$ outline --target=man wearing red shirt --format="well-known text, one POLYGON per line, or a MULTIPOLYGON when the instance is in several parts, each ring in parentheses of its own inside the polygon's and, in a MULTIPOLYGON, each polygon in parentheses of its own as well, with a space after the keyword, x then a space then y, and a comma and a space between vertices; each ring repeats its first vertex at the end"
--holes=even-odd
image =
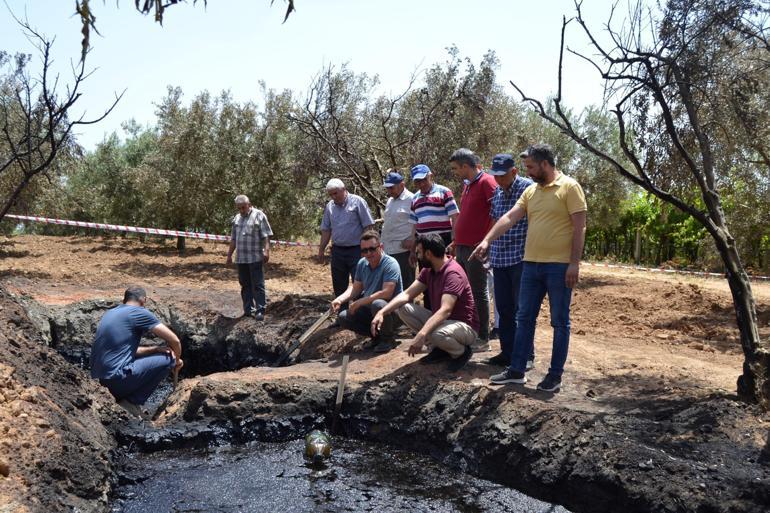
POLYGON ((415 251, 423 268, 418 277, 409 288, 394 298, 375 315, 371 323, 372 335, 376 336, 383 324, 385 316, 396 311, 401 320, 416 333, 408 349, 409 356, 413 356, 422 350, 423 346, 428 346, 430 353, 419 360, 421 364, 431 364, 449 359, 448 369, 455 373, 467 363, 473 352, 471 346, 476 339, 479 324, 471 290, 466 274, 460 265, 445 252, 445 245, 439 233, 418 235, 415 245, 415 251), (414 299, 424 291, 430 296, 431 310, 414 303, 414 299))
POLYGON ((479 342, 473 348, 478 351, 489 351, 489 297, 487 281, 487 270, 479 260, 470 259, 470 255, 492 226, 492 220, 490 216, 491 201, 497 186, 495 179, 490 175, 482 171, 480 158, 469 149, 460 148, 450 156, 450 166, 455 176, 463 180, 464 185, 461 197, 460 212, 455 225, 453 247, 457 261, 464 269, 469 280, 480 323, 479 342))

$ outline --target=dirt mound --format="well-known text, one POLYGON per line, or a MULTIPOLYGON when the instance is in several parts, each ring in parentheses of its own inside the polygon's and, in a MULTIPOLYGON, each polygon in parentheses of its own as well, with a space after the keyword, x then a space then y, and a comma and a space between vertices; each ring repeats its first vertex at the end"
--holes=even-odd
POLYGON ((116 443, 101 421, 118 420, 112 397, 80 370, 71 366, 45 344, 44 337, 30 320, 20 304, 0 286, 0 503, 3 511, 101 511, 105 509, 112 471, 110 452, 116 443))

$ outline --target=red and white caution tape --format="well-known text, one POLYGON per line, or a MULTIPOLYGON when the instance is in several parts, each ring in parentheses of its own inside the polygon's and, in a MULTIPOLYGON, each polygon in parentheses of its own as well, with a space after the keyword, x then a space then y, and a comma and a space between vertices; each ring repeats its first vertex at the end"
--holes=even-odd
MULTIPOLYGON (((588 265, 596 267, 614 268, 628 270, 633 270, 647 272, 656 272, 674 274, 679 274, 692 275, 706 277, 714 277, 725 278, 725 273, 718 273, 694 271, 680 270, 672 269, 652 268, 636 266, 588 262, 582 262, 588 265)), ((749 279, 758 280, 770 280, 770 276, 753 275, 749 275, 749 279)))
MULTIPOLYGON (((24 221, 43 222, 41 223, 72 226, 96 229, 166 236, 193 238, 225 242, 230 242, 230 236, 195 232, 129 226, 77 221, 43 217, 18 215, 8 214, 4 217, 24 221)), ((291 241, 274 240, 270 243, 291 246, 318 246, 313 244, 291 241)))

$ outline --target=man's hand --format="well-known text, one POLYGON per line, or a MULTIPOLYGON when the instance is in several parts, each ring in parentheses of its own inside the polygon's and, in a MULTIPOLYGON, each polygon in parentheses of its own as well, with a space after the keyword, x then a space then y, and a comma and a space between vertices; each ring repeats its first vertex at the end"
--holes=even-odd
POLYGON ((424 345, 425 345, 426 336, 418 332, 413 339, 411 344, 408 348, 408 352, 407 350, 409 356, 414 356, 421 352, 424 345))
POLYGON ((446 245, 446 254, 451 256, 455 256, 455 244, 453 240, 447 247, 446 245))
POLYGON ((409 265, 413 267, 416 266, 417 262, 417 260, 416 253, 413 251, 411 251, 409 257, 409 265))
POLYGON ((566 272, 565 279, 566 287, 570 288, 574 288, 577 284, 579 280, 579 264, 574 263, 570 263, 568 267, 566 272))
POLYGON ((324 264, 325 262, 325 251, 321 249, 320 248, 317 257, 318 261, 320 264, 324 264))
POLYGON ((227 254, 226 265, 231 265, 232 263, 232 256, 230 253, 228 256, 227 254))
POLYGON ((410 238, 406 239, 401 242, 401 247, 408 250, 412 250, 414 247, 414 239, 410 238))
POLYGON ((378 311, 374 317, 371 323, 371 331, 372 337, 376 337, 379 332, 382 325, 384 321, 384 317, 381 311, 378 311))
POLYGON ((476 247, 470 255, 469 259, 476 259, 482 262, 486 260, 489 246, 489 242, 482 240, 476 247))
POLYGON ((263 251, 263 263, 267 264, 268 263, 270 258, 270 254, 269 251, 263 251))
POLYGON ((335 298, 331 303, 331 309, 334 314, 338 313, 342 303, 339 299, 335 298))
POLYGON ((178 373, 181 368, 183 367, 184 363, 182 359, 178 357, 177 359, 176 357, 176 363, 174 371, 178 373))

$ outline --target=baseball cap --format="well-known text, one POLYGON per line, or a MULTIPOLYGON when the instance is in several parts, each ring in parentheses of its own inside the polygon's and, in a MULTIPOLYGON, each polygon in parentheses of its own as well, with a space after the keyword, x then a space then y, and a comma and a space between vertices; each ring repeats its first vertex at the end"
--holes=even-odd
POLYGON ((411 169, 411 176, 412 180, 424 179, 428 174, 432 174, 430 168, 426 165, 422 164, 418 164, 411 169))
POLYGON ((490 174, 496 176, 500 176, 504 175, 509 172, 511 168, 515 167, 515 162, 511 154, 497 154, 492 160, 492 165, 489 171, 490 174))
POLYGON ((384 183, 384 187, 392 187, 399 184, 403 182, 403 177, 400 173, 396 172, 390 172, 387 176, 384 183))

